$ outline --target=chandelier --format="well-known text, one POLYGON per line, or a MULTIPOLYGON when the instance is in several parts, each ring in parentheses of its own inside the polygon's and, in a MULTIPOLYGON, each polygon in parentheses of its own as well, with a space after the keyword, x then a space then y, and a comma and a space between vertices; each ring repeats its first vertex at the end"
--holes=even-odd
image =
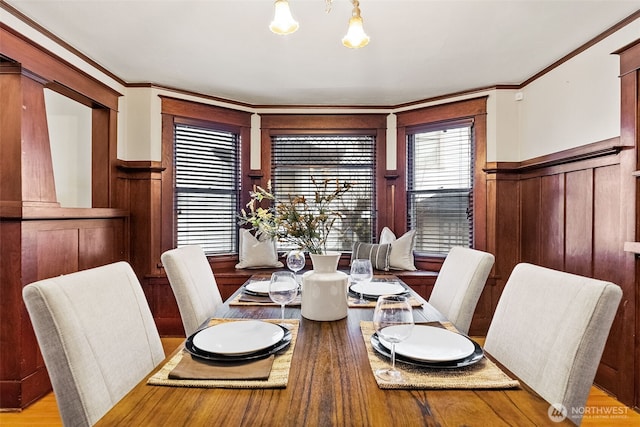
MULTIPOLYGON (((351 0, 353 7, 352 15, 349 21, 347 33, 342 40, 343 45, 350 48, 360 48, 366 46, 370 39, 364 31, 362 18, 360 14, 359 0, 351 0)), ((284 35, 290 34, 294 32, 299 28, 299 24, 293 17, 290 10, 288 0, 276 0, 274 18, 269 27, 271 31, 277 34, 284 35)), ((332 0, 325 0, 327 5, 326 11, 329 12, 331 9, 332 0)))

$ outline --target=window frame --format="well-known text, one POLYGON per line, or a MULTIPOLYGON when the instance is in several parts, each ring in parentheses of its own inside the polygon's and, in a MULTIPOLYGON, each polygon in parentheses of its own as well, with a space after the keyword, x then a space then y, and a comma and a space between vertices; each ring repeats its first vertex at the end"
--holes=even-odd
MULTIPOLYGON (((407 231, 407 165, 407 150, 406 137, 409 129, 431 126, 440 122, 449 122, 457 120, 469 119, 473 120, 474 132, 472 137, 474 157, 473 196, 473 239, 471 247, 485 251, 487 246, 486 175, 483 170, 486 166, 487 133, 486 122, 487 111, 486 107, 488 96, 483 96, 476 98, 397 113, 397 164, 396 193, 394 198, 395 212, 394 220, 392 229, 397 236, 401 235, 407 231)), ((438 269, 445 256, 419 254, 415 254, 415 263, 417 268, 428 270, 438 269)))
POLYGON ((375 227, 373 231, 374 242, 388 221, 381 201, 386 199, 385 195, 384 176, 386 169, 386 157, 387 145, 386 141, 387 119, 387 114, 312 115, 300 114, 266 114, 261 116, 261 174, 254 174, 252 184, 264 186, 272 177, 271 162, 271 137, 285 134, 300 135, 367 134, 374 136, 375 140, 375 156, 376 160, 373 186, 376 188, 376 198, 374 204, 375 227))
MULTIPOLYGON (((376 155, 377 149, 376 134, 370 130, 365 130, 357 131, 349 130, 347 131, 339 131, 331 133, 319 133, 309 134, 305 132, 277 132, 277 134, 272 134, 271 143, 271 156, 273 156, 274 140, 290 137, 297 138, 310 138, 315 141, 315 138, 321 139, 325 137, 344 139, 346 143, 350 143, 351 139, 357 137, 361 137, 366 138, 368 148, 366 156, 371 156, 371 163, 367 163, 366 168, 367 172, 366 176, 371 178, 370 186, 363 190, 357 185, 352 189, 350 193, 344 195, 342 200, 349 200, 351 196, 363 191, 368 192, 371 201, 370 208, 370 235, 366 242, 371 242, 375 239, 377 216, 377 204, 376 181, 377 159, 376 155)), ((274 162, 273 157, 271 157, 271 173, 273 189, 275 196, 286 197, 286 192, 278 193, 276 182, 273 178, 274 174, 274 169, 278 169, 278 163, 274 162)), ((310 197, 313 193, 313 185, 310 180, 300 186, 305 189, 296 190, 296 194, 306 194, 310 197)), ((351 179, 344 176, 324 176, 323 174, 314 176, 318 183, 325 179, 333 179, 338 178, 341 182, 346 181, 351 181, 351 179)), ((327 250, 334 250, 342 252, 351 252, 352 242, 341 249, 333 247, 327 247, 327 250)), ((320 163, 320 165, 330 166, 336 166, 339 171, 340 169, 337 164, 320 163)), ((343 170, 353 168, 353 164, 348 165, 346 164, 343 170)), ((285 249, 286 251, 287 246, 278 245, 278 249, 285 249)), ((302 157, 291 157, 295 162, 302 157)), ((308 157, 303 157, 302 162, 308 161, 308 157)), ((334 239, 329 239, 327 243, 333 243, 334 239)), ((339 228, 336 223, 334 230, 339 228)), ((354 241, 361 241, 356 238, 354 241)), ((350 242, 348 239, 344 242, 350 242)), ((330 233, 335 236, 334 232, 330 233)))
MULTIPOLYGON (((405 139, 404 143, 407 148, 407 196, 406 200, 407 210, 407 223, 409 228, 411 224, 410 211, 411 202, 410 204, 411 195, 418 198, 418 195, 430 194, 435 197, 438 194, 456 192, 463 192, 468 194, 470 189, 471 191, 466 211, 467 220, 469 220, 470 209, 471 211, 471 220, 473 220, 473 190, 475 183, 473 179, 474 173, 474 163, 475 156, 474 149, 474 138, 475 130, 473 120, 469 119, 440 121, 433 125, 423 126, 423 125, 407 127, 405 133, 405 139), (471 129, 468 138, 464 138, 465 144, 469 151, 469 174, 464 175, 470 177, 470 185, 463 188, 447 188, 447 190, 436 190, 432 189, 426 190, 409 189, 409 184, 412 180, 416 184, 418 180, 414 177, 410 179, 411 172, 416 173, 417 169, 414 162, 413 166, 409 160, 417 160, 416 152, 411 152, 411 149, 417 150, 416 136, 432 132, 439 132, 443 130, 452 130, 460 128, 471 129)), ((414 253, 426 256, 434 255, 437 256, 441 252, 431 251, 421 251, 416 248, 414 253)), ((469 237, 473 238, 473 223, 469 223, 469 237)), ((437 158, 442 147, 439 142, 435 147, 438 151, 437 158)), ((473 240, 469 240, 469 245, 473 246, 473 240)), ((452 175, 448 175, 450 179, 452 175)))
POLYGON ((175 178, 174 183, 174 201, 177 245, 201 245, 206 254, 213 256, 237 252, 238 246, 236 213, 240 210, 240 135, 224 126, 211 124, 200 125, 186 124, 177 119, 174 123, 174 159, 182 159, 174 165, 175 178), (223 148, 221 152, 225 159, 216 163, 211 151, 218 144, 223 148), (226 204, 225 199, 234 206, 231 212, 227 209, 219 210, 218 203, 226 204), (224 235, 225 230, 233 230, 232 236, 224 235), (214 233, 215 224, 224 227, 214 233), (199 225, 194 227, 191 222, 194 218, 199 225), (199 199, 198 203, 192 203, 194 199, 199 199), (225 177, 232 180, 224 182, 225 177), (206 214, 198 213, 204 209, 206 214), (217 244, 224 247, 214 248, 217 244), (196 158, 206 164, 201 164, 196 158), (181 153, 177 148, 179 144, 181 153), (184 209, 183 214, 179 212, 184 209))
MULTIPOLYGON (((238 134, 240 141, 239 149, 240 163, 240 184, 238 205, 242 206, 244 202, 244 194, 249 185, 246 172, 249 170, 250 154, 251 113, 167 97, 160 95, 162 107, 162 164, 164 169, 162 174, 161 197, 162 220, 160 244, 162 252, 176 247, 175 185, 174 166, 174 124, 182 124, 203 127, 213 127, 217 129, 238 134)), ((237 256, 237 249, 234 253, 209 255, 209 257, 223 258, 229 256, 237 256)))

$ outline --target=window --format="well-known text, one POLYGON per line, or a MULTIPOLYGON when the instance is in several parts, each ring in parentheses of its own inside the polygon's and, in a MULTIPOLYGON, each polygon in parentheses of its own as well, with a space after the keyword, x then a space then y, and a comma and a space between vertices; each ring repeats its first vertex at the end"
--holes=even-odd
POLYGON ((336 202, 335 208, 344 215, 343 219, 335 224, 329 237, 327 245, 328 250, 351 251, 353 241, 372 242, 375 219, 375 137, 371 135, 340 135, 272 135, 271 153, 272 185, 275 196, 281 199, 291 194, 313 197, 315 188, 310 177, 315 177, 317 182, 327 179, 336 179, 354 184, 353 188, 340 200, 336 202))
POLYGON ((175 123, 174 128, 175 205, 176 213, 176 236, 177 246, 192 245, 200 245, 207 254, 218 254, 235 252, 237 247, 236 239, 237 233, 237 218, 239 194, 239 135, 225 130, 175 123))
POLYGON ((471 247, 473 240, 473 122, 469 119, 438 124, 434 126, 420 127, 407 130, 407 172, 407 194, 408 228, 416 230, 415 250, 422 253, 439 254, 447 254, 452 246, 460 246, 471 247))

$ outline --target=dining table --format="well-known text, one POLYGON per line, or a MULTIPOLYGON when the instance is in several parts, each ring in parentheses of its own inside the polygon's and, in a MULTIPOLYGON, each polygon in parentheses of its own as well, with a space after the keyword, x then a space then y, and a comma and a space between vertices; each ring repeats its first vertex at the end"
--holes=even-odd
MULTIPOLYGON (((284 365, 285 375, 275 382, 230 381, 227 385, 223 380, 208 386, 199 386, 197 381, 188 381, 182 386, 175 381, 160 379, 154 382, 174 358, 189 357, 181 345, 119 401, 97 422, 97 426, 388 426, 524 426, 571 425, 568 420, 552 420, 550 404, 529 388, 487 354, 482 357, 506 378, 505 384, 475 387, 473 378, 448 370, 442 375, 454 375, 455 381, 450 384, 440 379, 438 369, 412 369, 417 379, 409 384, 385 385, 376 379, 373 369, 375 365, 390 364, 389 360, 371 350, 369 334, 374 311, 373 304, 365 305, 350 304, 346 318, 333 321, 315 321, 302 318, 299 302, 286 306, 285 319, 295 327, 295 340, 291 342, 284 365)), ((209 322, 236 321, 251 319, 279 322, 281 316, 280 305, 264 302, 240 302, 242 287, 217 309, 209 322)), ((407 286, 412 302, 415 323, 451 325, 442 314, 407 286)), ((412 368, 397 362, 399 370, 412 368)), ((260 279, 258 274, 247 281, 260 279)), ((473 370, 473 366, 460 369, 473 370)))

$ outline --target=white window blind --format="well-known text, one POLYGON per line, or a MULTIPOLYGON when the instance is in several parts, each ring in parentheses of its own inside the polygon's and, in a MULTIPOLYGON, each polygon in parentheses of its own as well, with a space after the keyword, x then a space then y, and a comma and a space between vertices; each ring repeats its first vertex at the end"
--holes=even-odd
POLYGON ((291 195, 303 195, 310 199, 314 194, 315 188, 311 180, 312 175, 318 183, 325 179, 336 179, 354 184, 353 188, 343 196, 341 200, 335 202, 334 209, 340 211, 344 217, 335 223, 327 243, 327 250, 351 251, 353 241, 371 242, 375 223, 375 137, 371 135, 283 135, 272 137, 272 186, 276 198, 287 198, 291 195))
POLYGON ((472 215, 473 209, 473 124, 470 119, 420 128, 407 132, 408 154, 408 226, 416 231, 416 241, 415 250, 421 253, 446 254, 452 246, 461 246, 470 247, 472 243, 473 221, 472 215))
POLYGON ((237 218, 239 194, 239 136, 233 133, 209 128, 180 124, 176 124, 174 129, 175 165, 175 198, 177 241, 177 246, 192 245, 201 245, 207 254, 231 253, 237 251, 237 218))

